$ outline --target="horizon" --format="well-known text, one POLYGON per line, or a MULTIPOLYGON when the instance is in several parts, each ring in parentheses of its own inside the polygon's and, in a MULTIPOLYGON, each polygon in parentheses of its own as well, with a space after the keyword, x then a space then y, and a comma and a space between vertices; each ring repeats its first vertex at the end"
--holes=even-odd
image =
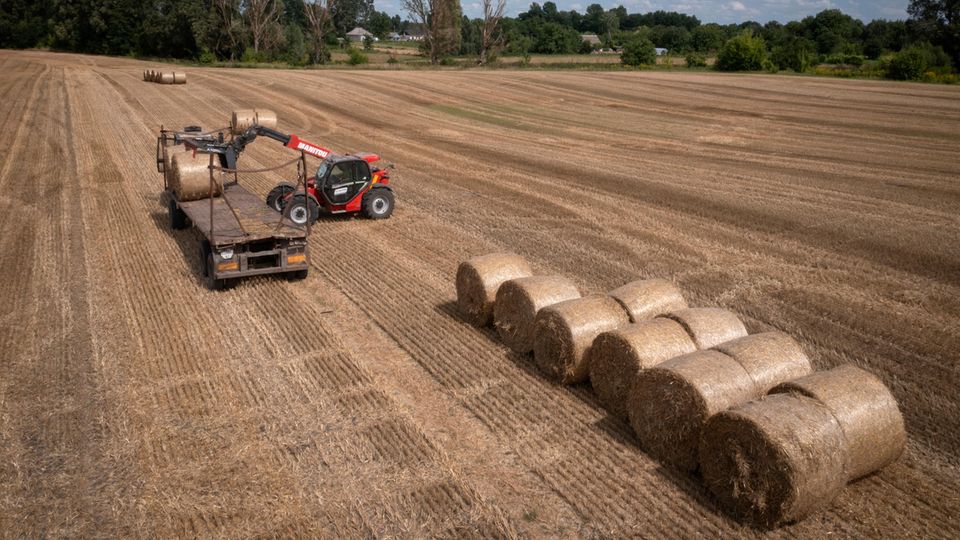
MULTIPOLYGON (((893 0, 880 0, 876 2, 862 2, 858 0, 835 1, 827 0, 689 0, 678 2, 643 0, 612 1, 564 0, 555 1, 560 11, 575 10, 583 15, 588 6, 594 3, 600 4, 607 10, 623 5, 630 14, 654 12, 660 10, 677 12, 695 16, 703 23, 738 24, 749 21, 755 21, 763 24, 770 21, 786 22, 798 21, 828 9, 839 9, 844 13, 866 22, 878 19, 903 20, 908 18, 907 9, 908 2, 893 0)), ((400 8, 400 0, 386 0, 375 3, 375 9, 407 19, 409 15, 400 8)), ((524 0, 507 0, 506 16, 514 17, 528 10, 532 2, 524 0)), ((481 2, 474 0, 461 3, 464 14, 471 18, 481 17, 481 2)), ((546 2, 536 2, 542 5, 546 2)))

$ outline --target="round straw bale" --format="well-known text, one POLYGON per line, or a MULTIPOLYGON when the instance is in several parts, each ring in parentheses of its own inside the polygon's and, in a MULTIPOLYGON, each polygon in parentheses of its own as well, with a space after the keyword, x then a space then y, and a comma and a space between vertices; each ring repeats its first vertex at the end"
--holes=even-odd
POLYGON ((696 344, 698 349, 708 349, 721 343, 745 336, 747 332, 743 324, 735 314, 727 310, 719 308, 691 308, 672 312, 664 316, 678 322, 685 328, 696 344))
POLYGON ((186 76, 185 72, 181 72, 175 71, 173 74, 173 84, 186 84, 186 76))
POLYGON ((766 397, 738 408, 720 413, 709 420, 703 429, 700 447, 700 463, 704 481, 723 507, 739 519, 762 527, 772 527, 798 520, 830 503, 845 485, 845 443, 842 429, 833 414, 821 403, 805 396, 793 394, 780 394, 766 397))
POLYGON ((534 354, 536 363, 545 374, 564 385, 585 381, 589 376, 589 368, 586 352, 600 333, 614 329, 629 323, 629 315, 618 301, 605 294, 569 300, 555 304, 540 310, 536 317, 534 333, 534 354))
POLYGON ((255 109, 256 119, 256 123, 261 126, 273 129, 275 129, 277 125, 277 116, 274 111, 265 109, 255 109))
POLYGON ((904 421, 895 398, 887 387, 874 375, 851 364, 847 364, 828 371, 820 372, 782 384, 773 389, 772 393, 798 393, 817 400, 833 413, 844 433, 849 454, 847 479, 851 481, 876 471, 897 460, 904 451, 907 439, 904 421))
POLYGON ((756 391, 752 378, 736 360, 718 351, 702 350, 674 358, 638 374, 628 396, 627 406, 630 422, 644 451, 662 462, 669 463, 684 471, 694 471, 698 468, 700 434, 703 424, 712 416, 731 407, 740 405, 762 395, 756 391))
POLYGON ((637 323, 657 316, 688 308, 687 304, 680 291, 673 283, 662 279, 636 280, 610 292, 609 295, 619 301, 628 312, 632 322, 637 323))
POLYGON ((610 413, 624 420, 628 419, 626 403, 629 391, 641 370, 648 369, 672 358, 695 351, 695 344, 681 325, 674 320, 663 318, 658 318, 634 324, 629 324, 601 334, 595 339, 587 354, 591 383, 600 401, 610 413))
MULTIPOLYGON (((209 161, 209 156, 205 154, 199 154, 195 156, 191 150, 180 152, 174 152, 171 158, 172 178, 171 186, 175 193, 178 200, 183 202, 197 200, 209 197, 210 190, 209 161)), ((219 173, 214 172, 214 196, 219 196, 222 191, 222 186, 219 173)))
POLYGON ((256 111, 252 109, 233 110, 231 124, 232 131, 235 136, 241 134, 256 123, 256 111))
POLYGON ((163 84, 174 84, 174 74, 171 72, 165 72, 160 75, 160 82, 163 84))
POLYGON ((790 336, 782 332, 775 331, 751 335, 722 343, 713 348, 738 361, 752 377, 759 393, 757 397, 767 392, 778 384, 811 374, 813 370, 809 359, 798 342, 790 336))
POLYGON ((472 258, 459 264, 456 276, 457 301, 460 312, 474 325, 481 326, 491 324, 493 316, 493 307, 497 291, 502 283, 508 280, 531 276, 533 272, 526 260, 520 256, 512 253, 493 253, 472 258))
POLYGON ((505 281, 496 292, 494 307, 494 325, 503 342, 514 351, 525 353, 533 350, 534 324, 537 313, 543 308, 559 302, 580 297, 579 290, 569 279, 559 276, 532 276, 505 281))

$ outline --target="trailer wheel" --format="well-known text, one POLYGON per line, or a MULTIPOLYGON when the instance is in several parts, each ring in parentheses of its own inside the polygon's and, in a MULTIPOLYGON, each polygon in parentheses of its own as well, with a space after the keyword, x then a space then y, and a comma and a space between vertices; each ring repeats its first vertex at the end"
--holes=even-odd
POLYGON ((308 269, 304 269, 300 270, 288 272, 288 279, 292 281, 300 281, 308 277, 308 269))
POLYGON ((306 197, 301 194, 293 196, 287 203, 284 209, 284 215, 293 222, 298 225, 302 225, 306 224, 308 220, 312 223, 316 222, 319 217, 319 206, 316 200, 312 197, 306 197))
POLYGON ((292 184, 286 183, 279 184, 270 191, 266 199, 266 205, 278 212, 282 212, 286 203, 286 197, 297 189, 292 184))
POLYGON ((216 279, 214 269, 214 259, 212 251, 207 253, 206 262, 205 280, 207 287, 211 290, 220 290, 226 287, 226 279, 216 279))
POLYGON ((168 212, 170 219, 170 227, 175 230, 180 230, 187 227, 187 217, 184 211, 180 209, 175 200, 172 197, 168 199, 168 212))
POLYGON ((371 190, 363 196, 362 205, 362 212, 364 216, 370 219, 386 219, 390 217, 394 209, 394 196, 392 191, 388 189, 380 188, 371 190))

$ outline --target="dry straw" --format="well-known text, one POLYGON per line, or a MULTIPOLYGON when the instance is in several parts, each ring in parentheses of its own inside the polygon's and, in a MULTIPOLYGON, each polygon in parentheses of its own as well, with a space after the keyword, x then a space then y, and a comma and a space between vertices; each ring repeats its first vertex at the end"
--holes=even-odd
POLYGON ((700 430, 711 416, 761 397, 777 384, 813 372, 809 360, 797 342, 782 332, 771 332, 741 338, 721 345, 715 350, 700 351, 675 358, 639 374, 631 391, 628 409, 631 423, 644 450, 658 459, 686 471, 698 469, 700 430))
POLYGON ((704 481, 723 507, 740 520, 762 527, 772 527, 799 520, 829 503, 845 486, 845 442, 842 428, 830 410, 818 401, 799 394, 780 394, 771 396, 716 415, 704 427, 700 448, 701 469, 704 481))
MULTIPOLYGON (((185 202, 207 198, 210 194, 210 181, 209 156, 204 154, 195 155, 190 149, 185 151, 174 153, 171 158, 171 167, 173 172, 170 184, 176 195, 178 200, 185 202)), ((218 196, 223 192, 218 173, 214 173, 214 196, 218 196)))
POLYGON ((559 276, 533 276, 505 281, 497 291, 494 307, 494 325, 504 343, 514 351, 526 353, 533 350, 534 323, 537 313, 543 308, 564 301, 581 297, 576 286, 569 279, 559 276))
POLYGON ((721 343, 745 336, 747 332, 743 324, 735 314, 727 310, 719 308, 691 308, 673 312, 664 316, 680 323, 687 331, 699 349, 705 349, 713 347, 721 343))
POLYGON ((906 435, 902 417, 892 394, 874 375, 848 364, 830 371, 816 373, 778 386, 765 398, 717 415, 704 427, 700 451, 701 466, 706 483, 724 506, 741 519, 761 525, 772 526, 798 520, 830 503, 846 483, 876 471, 897 459, 904 451, 906 435))
POLYGON ((847 476, 850 481, 870 474, 897 460, 904 451, 907 439, 904 421, 895 398, 887 387, 874 375, 849 363, 829 371, 821 372, 782 384, 774 389, 773 393, 797 393, 818 400, 833 413, 844 432, 849 455, 847 476))
POLYGON ((160 75, 159 82, 162 84, 174 84, 174 74, 171 72, 165 72, 160 75))
POLYGON ((629 314, 632 322, 637 323, 650 319, 654 317, 687 308, 687 304, 680 291, 673 283, 660 279, 650 279, 631 282, 610 292, 609 295, 622 304, 629 314))
POLYGON ((186 82, 186 74, 183 72, 173 72, 173 83, 176 84, 185 84, 186 82))
POLYGON ((640 371, 653 367, 671 358, 695 351, 696 346, 684 328, 673 319, 657 318, 635 324, 629 324, 599 335, 587 353, 591 383, 601 403, 612 414, 624 420, 628 419, 626 402, 629 391, 640 371))
POLYGON ((584 381, 589 377, 589 366, 586 353, 597 336, 603 332, 628 324, 630 319, 629 315, 622 305, 614 298, 604 295, 598 295, 563 302, 544 308, 537 314, 534 333, 534 353, 536 363, 547 376, 562 384, 571 384, 584 381))
POLYGON ((274 111, 265 109, 244 109, 233 111, 231 122, 232 131, 235 136, 241 134, 255 124, 268 128, 275 129, 277 125, 277 116, 274 111))
POLYGON ((460 312, 475 326, 484 326, 492 323, 494 301, 501 284, 508 280, 531 276, 533 272, 526 260, 520 256, 512 253, 493 253, 472 258, 459 264, 456 276, 457 301, 460 312))

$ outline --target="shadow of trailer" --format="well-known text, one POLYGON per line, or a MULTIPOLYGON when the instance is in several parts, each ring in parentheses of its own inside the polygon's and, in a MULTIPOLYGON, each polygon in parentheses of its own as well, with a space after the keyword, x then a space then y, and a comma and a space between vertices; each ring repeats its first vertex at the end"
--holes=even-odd
POLYGON ((263 200, 239 184, 239 174, 247 172, 265 172, 279 169, 298 163, 298 189, 306 189, 306 163, 304 154, 291 161, 269 169, 249 170, 227 169, 215 153, 204 153, 193 149, 194 155, 209 155, 209 193, 204 197, 193 200, 180 200, 171 184, 171 154, 174 147, 185 145, 192 137, 211 136, 200 132, 199 128, 188 128, 179 133, 161 128, 156 147, 157 169, 164 176, 164 190, 171 228, 175 230, 193 227, 200 236, 200 258, 205 282, 210 289, 221 289, 242 277, 276 274, 283 274, 289 278, 299 280, 307 277, 310 257, 307 242, 311 227, 298 225, 269 208, 263 200))

